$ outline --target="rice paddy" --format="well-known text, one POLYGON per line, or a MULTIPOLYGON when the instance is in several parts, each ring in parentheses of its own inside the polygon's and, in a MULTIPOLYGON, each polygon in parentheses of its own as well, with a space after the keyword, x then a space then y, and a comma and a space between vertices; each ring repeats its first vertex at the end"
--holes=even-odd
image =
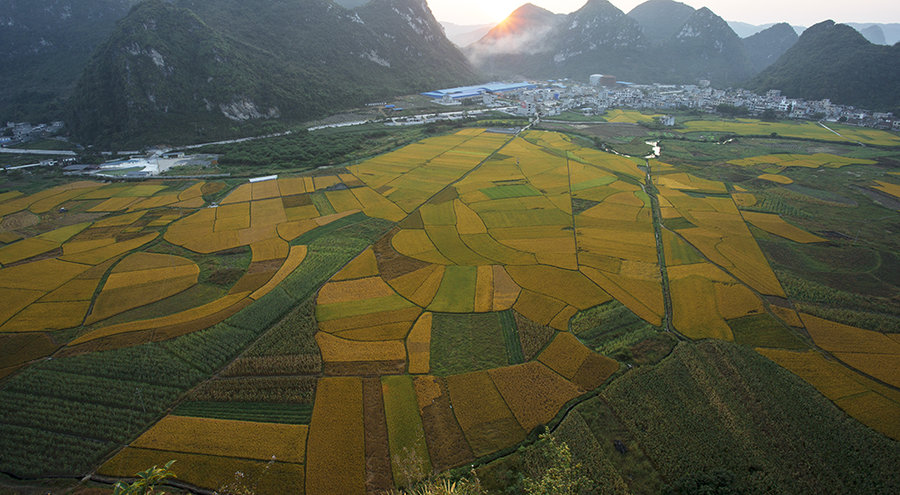
MULTIPOLYGON (((585 147, 576 139, 553 132, 531 131, 518 136, 469 128, 448 136, 434 137, 329 174, 254 182, 228 180, 214 205, 203 181, 127 184, 74 183, 31 195, 0 194, 0 217, 26 211, 40 216, 60 206, 86 210, 91 216, 43 228, 2 232, 0 252, 0 380, 50 355, 72 359, 157 345, 198 345, 212 329, 264 333, 297 305, 298 293, 310 301, 305 338, 315 357, 309 375, 219 377, 196 392, 215 399, 290 397, 264 411, 287 407, 298 397, 283 390, 304 382, 304 413, 286 413, 282 422, 265 423, 260 416, 219 418, 167 415, 140 435, 110 438, 123 448, 100 467, 100 474, 122 478, 170 455, 189 470, 182 478, 202 488, 219 489, 215 470, 258 472, 290 479, 283 486, 299 493, 364 493, 376 483, 387 490, 516 446, 542 425, 552 424, 566 405, 600 388, 619 372, 623 355, 603 356, 572 330, 573 321, 603 305, 616 304, 651 335, 666 322, 684 338, 728 340, 753 348, 804 378, 854 417, 891 436, 897 433, 889 418, 900 401, 876 380, 900 387, 896 371, 900 347, 894 336, 832 322, 781 306, 788 296, 753 234, 763 231, 802 245, 828 241, 772 213, 757 212, 762 196, 670 167, 647 185, 642 162, 585 147), (382 220, 384 229, 333 248, 342 262, 328 265, 318 239, 368 217, 382 220), (299 275, 308 269, 323 277, 316 287, 299 275), (835 360, 808 349, 810 343, 835 360)), ((819 154, 760 156, 731 163, 737 167, 832 168, 869 165, 871 161, 819 154)), ((297 356, 241 357, 241 365, 276 375, 281 362, 294 371, 297 356)), ((742 121, 741 132, 789 132, 783 128, 742 121)), ((644 122, 654 117, 619 111, 610 121, 644 122)), ((786 175, 765 174, 760 179, 789 185, 786 175)), ((202 368, 204 380, 226 363, 202 368)), ((819 139, 817 127, 800 130, 819 139)), ((891 183, 874 186, 892 195, 891 183)))

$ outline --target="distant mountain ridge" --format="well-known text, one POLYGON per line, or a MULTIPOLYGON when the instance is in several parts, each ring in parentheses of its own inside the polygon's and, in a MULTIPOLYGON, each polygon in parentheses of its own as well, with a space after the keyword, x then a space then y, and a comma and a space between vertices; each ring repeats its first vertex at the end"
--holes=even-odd
POLYGON ((69 103, 70 128, 78 140, 95 143, 202 140, 221 136, 225 130, 242 124, 278 119, 308 119, 382 98, 444 86, 474 82, 475 75, 465 57, 446 37, 423 0, 372 0, 350 11, 329 0, 270 0, 263 4, 233 0, 148 0, 138 5, 125 17, 89 63, 69 103))
POLYGON ((780 57, 796 44, 799 38, 794 28, 786 23, 780 23, 744 39, 743 42, 755 71, 761 71, 775 63, 780 57))
POLYGON ((829 99, 838 104, 853 105, 872 110, 892 111, 900 115, 900 58, 900 43, 893 46, 881 46, 870 43, 856 30, 849 26, 827 21, 809 28, 791 48, 774 64, 755 77, 748 85, 755 90, 781 89, 786 96, 810 99, 829 99))
POLYGON ((606 0, 590 0, 580 9, 564 17, 529 5, 522 7, 481 40, 466 49, 466 53, 477 67, 490 74, 500 76, 520 75, 535 77, 568 77, 582 79, 593 73, 612 74, 623 80, 652 81, 675 83, 695 82, 700 79, 708 79, 719 85, 736 84, 754 75, 757 69, 752 60, 775 60, 784 50, 779 43, 756 43, 753 58, 741 40, 721 17, 706 8, 698 10, 673 0, 651 0, 638 6, 627 15, 606 0))

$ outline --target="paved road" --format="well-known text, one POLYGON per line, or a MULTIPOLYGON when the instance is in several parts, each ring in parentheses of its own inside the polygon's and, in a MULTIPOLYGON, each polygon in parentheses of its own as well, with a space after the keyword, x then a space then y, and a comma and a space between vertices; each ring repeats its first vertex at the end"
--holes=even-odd
POLYGON ((59 156, 76 156, 76 153, 72 151, 58 150, 38 150, 28 149, 6 148, 0 148, 0 153, 13 154, 32 154, 36 155, 59 156))

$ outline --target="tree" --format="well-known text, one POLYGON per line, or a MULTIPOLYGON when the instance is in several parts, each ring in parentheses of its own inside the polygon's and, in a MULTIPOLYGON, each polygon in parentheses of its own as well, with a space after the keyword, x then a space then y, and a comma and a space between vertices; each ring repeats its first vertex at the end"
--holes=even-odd
POLYGON ((113 491, 113 495, 165 495, 165 492, 157 492, 155 487, 169 479, 177 477, 170 469, 176 460, 171 460, 165 464, 162 468, 155 466, 137 474, 139 479, 130 485, 120 482, 116 484, 113 491))
POLYGON ((775 110, 770 108, 768 108, 762 113, 761 118, 763 121, 772 122, 776 121, 779 118, 775 110))
POLYGON ((592 483, 584 474, 584 469, 580 463, 574 463, 571 452, 567 444, 558 440, 549 433, 543 433, 539 440, 524 456, 524 465, 525 477, 523 481, 525 495, 573 495, 590 492, 592 488, 592 483))

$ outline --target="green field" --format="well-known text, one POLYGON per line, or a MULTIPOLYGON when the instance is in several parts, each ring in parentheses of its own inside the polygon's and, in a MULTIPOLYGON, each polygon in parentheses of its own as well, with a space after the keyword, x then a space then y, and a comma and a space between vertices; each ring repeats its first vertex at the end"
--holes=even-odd
POLYGON ((504 332, 501 326, 501 316, 495 313, 465 315, 435 314, 432 335, 432 351, 431 364, 432 372, 439 375, 452 375, 504 366, 509 363, 504 332))

